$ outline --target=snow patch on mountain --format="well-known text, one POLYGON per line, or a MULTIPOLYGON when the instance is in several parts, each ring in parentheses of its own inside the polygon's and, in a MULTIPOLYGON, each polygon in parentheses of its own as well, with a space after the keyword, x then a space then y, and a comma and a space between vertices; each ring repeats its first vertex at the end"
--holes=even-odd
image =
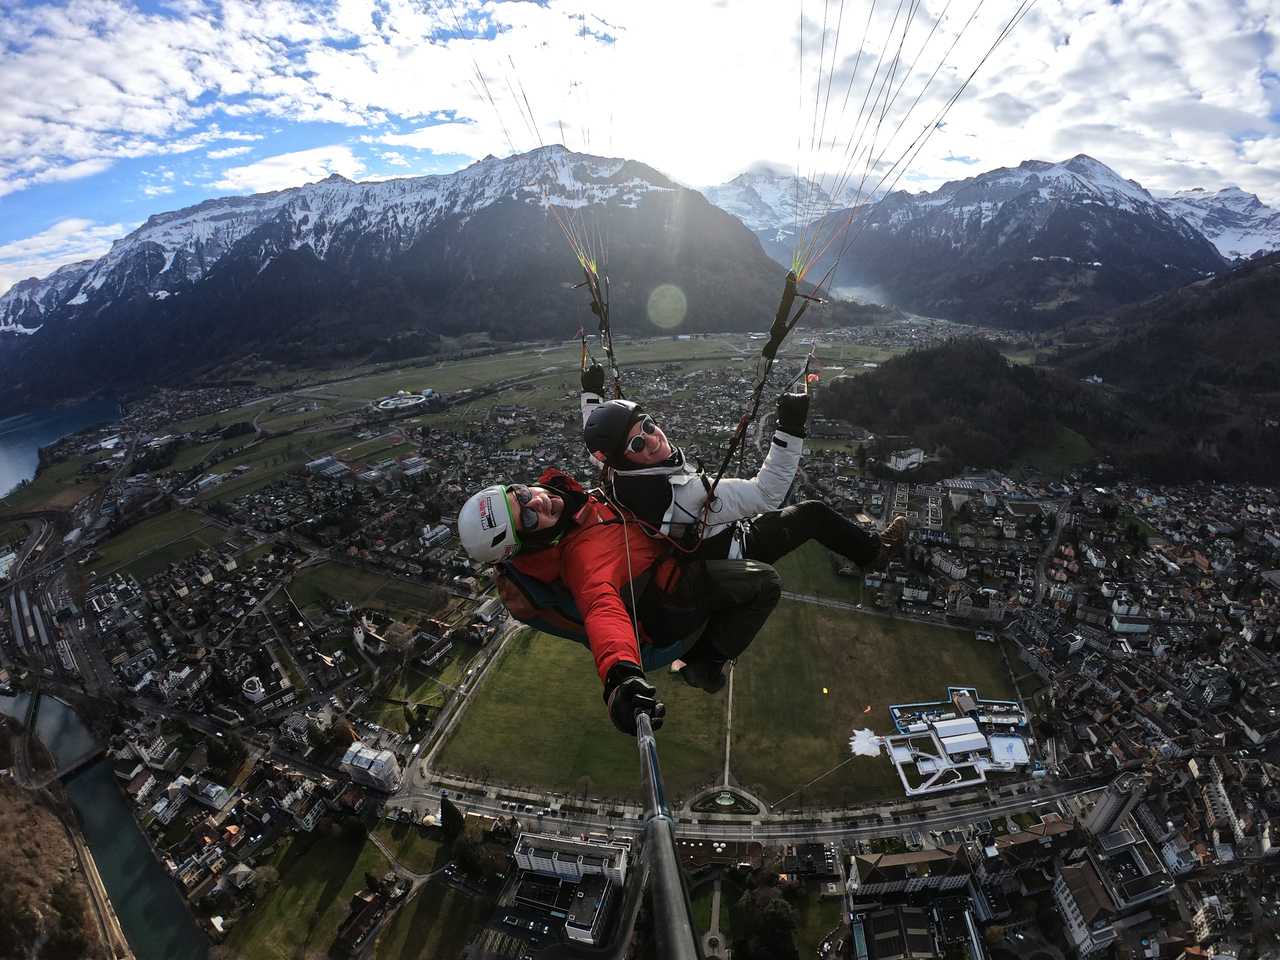
POLYGON ((837 202, 823 184, 767 164, 757 164, 726 183, 703 188, 701 192, 713 204, 740 219, 749 229, 758 234, 767 233, 780 242, 831 211, 847 206, 856 200, 856 184, 844 187, 837 202))
POLYGON ((1280 250, 1280 212, 1265 205, 1258 197, 1235 186, 1230 186, 1215 192, 1197 188, 1177 192, 1158 200, 1167 212, 1188 222, 1214 244, 1222 255, 1230 259, 1244 259, 1280 250))

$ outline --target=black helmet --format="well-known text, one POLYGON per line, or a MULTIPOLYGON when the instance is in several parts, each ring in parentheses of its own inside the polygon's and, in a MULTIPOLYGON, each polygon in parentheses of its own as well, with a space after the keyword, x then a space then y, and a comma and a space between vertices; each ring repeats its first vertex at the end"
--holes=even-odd
POLYGON ((611 400, 599 405, 589 416, 583 430, 584 442, 591 453, 610 467, 617 469, 626 469, 632 465, 625 459, 625 444, 632 426, 645 415, 640 404, 627 400, 611 400))

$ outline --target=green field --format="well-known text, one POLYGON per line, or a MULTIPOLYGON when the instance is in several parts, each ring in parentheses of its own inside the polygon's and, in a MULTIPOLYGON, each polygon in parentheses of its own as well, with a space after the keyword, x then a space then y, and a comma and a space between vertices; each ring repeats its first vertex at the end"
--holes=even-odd
POLYGON ((374 832, 398 862, 411 872, 422 874, 429 873, 443 866, 447 860, 445 844, 437 837, 437 831, 406 823, 383 821, 375 827, 374 832))
POLYGON ((377 940, 374 950, 375 960, 456 960, 493 909, 492 900, 471 896, 450 885, 431 881, 423 886, 417 896, 402 906, 377 940))
POLYGON ((224 441, 213 441, 208 443, 189 445, 179 451, 169 469, 180 472, 193 468, 199 464, 218 449, 224 441))
POLYGON ((231 932, 227 942, 234 955, 245 960, 307 960, 328 955, 340 923, 347 917, 352 895, 364 886, 367 871, 380 878, 390 866, 372 842, 344 834, 330 838, 317 831, 292 837, 272 861, 281 880, 231 932))
MULTIPOLYGON (((513 785, 536 784, 561 792, 603 797, 635 797, 639 792, 638 761, 634 743, 613 729, 602 703, 600 683, 587 650, 571 642, 528 630, 510 640, 501 663, 495 664, 469 706, 467 716, 445 748, 438 767, 513 785)), ((667 705, 669 721, 661 732, 663 776, 672 795, 685 795, 713 779, 722 765, 725 695, 708 696, 661 672, 650 675, 667 705)))
POLYGON ((332 450, 351 437, 345 429, 291 434, 254 443, 232 456, 210 467, 212 472, 227 474, 236 466, 245 465, 251 468, 240 477, 230 478, 200 496, 205 500, 219 501, 235 498, 269 483, 309 460, 319 457, 332 450))
POLYGON ((174 433, 202 432, 215 427, 225 428, 240 422, 251 422, 261 412, 267 409, 266 402, 262 399, 237 407, 191 418, 168 425, 167 430, 174 433))
POLYGON ((1025 452, 1017 460, 1013 467, 1028 467, 1039 471, 1049 476, 1058 477, 1076 467, 1092 461, 1097 455, 1087 439, 1079 433, 1064 426, 1059 426, 1055 433, 1045 445, 1025 452))
POLYGON ((731 767, 739 782, 773 804, 815 778, 833 772, 788 801, 785 805, 836 806, 902 793, 893 765, 886 758, 851 757, 847 743, 851 730, 867 726, 878 733, 891 732, 889 704, 944 698, 947 685, 972 684, 986 697, 1010 696, 1013 692, 997 647, 975 641, 971 632, 865 614, 856 614, 785 600, 736 667, 731 767))
POLYGON ((863 581, 861 576, 847 577, 837 574, 830 558, 830 552, 817 543, 811 542, 781 559, 776 566, 783 578, 785 590, 802 594, 833 598, 854 603, 863 603, 863 581))
POLYGON ((45 509, 56 510, 68 510, 84 497, 98 490, 103 484, 104 475, 80 474, 80 469, 86 464, 101 458, 104 454, 90 457, 73 457, 42 470, 28 483, 12 491, 0 501, 0 513, 21 513, 45 509))
POLYGON ((91 569, 95 575, 109 572, 124 565, 141 580, 164 569, 171 560, 178 560, 221 542, 226 539, 228 533, 197 514, 182 510, 173 510, 137 524, 102 545, 91 569))
POLYGON ((440 611, 448 597, 438 588, 416 584, 337 563, 325 563, 305 570, 293 579, 289 587, 290 594, 297 606, 322 609, 329 600, 348 601, 355 606, 383 609, 413 621, 440 611))

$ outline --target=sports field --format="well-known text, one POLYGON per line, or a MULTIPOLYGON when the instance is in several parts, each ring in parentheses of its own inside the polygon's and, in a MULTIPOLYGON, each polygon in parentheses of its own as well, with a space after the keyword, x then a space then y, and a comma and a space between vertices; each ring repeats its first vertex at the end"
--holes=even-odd
POLYGON ((893 731, 887 708, 890 704, 944 698, 947 685, 973 685, 986 697, 1005 697, 1014 693, 997 646, 976 641, 971 632, 785 600, 738 664, 735 675, 731 769, 740 782, 772 804, 803 787, 786 805, 830 806, 901 794, 900 782, 887 758, 851 757, 847 742, 852 729, 867 727, 880 734, 893 731))
MULTIPOLYGON (((437 768, 515 785, 532 784, 565 793, 601 797, 636 797, 639 790, 639 762, 635 743, 612 728, 602 701, 600 682, 587 649, 568 641, 527 630, 511 639, 500 663, 494 664, 440 758, 437 768)), ((661 732, 662 767, 668 788, 674 795, 685 795, 714 778, 722 763, 725 695, 710 697, 663 673, 650 676, 667 703, 669 720, 661 732)))

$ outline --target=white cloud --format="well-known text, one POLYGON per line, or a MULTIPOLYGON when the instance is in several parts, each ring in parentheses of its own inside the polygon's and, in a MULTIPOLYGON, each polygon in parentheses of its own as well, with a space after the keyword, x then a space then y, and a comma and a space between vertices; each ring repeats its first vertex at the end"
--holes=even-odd
POLYGON ((213 160, 221 160, 243 155, 249 153, 254 148, 247 146, 235 146, 206 152, 206 157, 213 160))
POLYGON ((149 198, 153 198, 165 195, 172 194, 175 190, 174 186, 167 184, 147 184, 142 187, 142 193, 149 198))
POLYGON ((394 166, 404 167, 409 166, 409 160, 401 153, 394 151, 379 152, 379 156, 384 162, 394 166))
POLYGON ((365 169, 362 161, 353 154, 350 147, 333 145, 272 156, 252 163, 224 170, 220 179, 212 185, 218 188, 238 193, 256 193, 283 189, 322 179, 335 173, 351 179, 357 178, 365 169))
POLYGON ((0 245, 0 292, 5 291, 16 282, 31 277, 44 277, 64 264, 100 256, 108 250, 112 241, 126 233, 126 227, 119 223, 103 225, 84 218, 68 218, 54 224, 38 234, 0 245))
MULTIPOLYGON (((402 157, 408 148, 481 156, 563 140, 570 148, 643 159, 687 183, 718 183, 760 159, 834 171, 842 164, 841 145, 858 130, 861 92, 889 32, 895 4, 879 4, 863 45, 864 6, 806 3, 802 32, 792 7, 771 1, 599 0, 589 6, 557 0, 541 4, 462 0, 427 5, 391 0, 373 6, 353 0, 326 7, 290 0, 226 0, 215 6, 184 0, 165 13, 147 14, 120 0, 71 0, 62 4, 7 7, 0 30, 0 193, 101 170, 116 159, 190 151, 257 135, 207 127, 226 118, 348 124, 402 157), (866 49, 847 110, 843 91, 860 45, 866 49), (833 93, 815 86, 836 65, 833 93), (455 13, 469 38, 442 39, 456 30, 455 13), (839 50, 834 50, 835 22, 842 8, 839 50)), ((936 185, 957 171, 951 154, 972 158, 971 170, 1088 152, 1154 190, 1233 182, 1280 203, 1279 42, 1275 6, 1265 0, 1172 0, 1157 6, 1099 0, 1041 0, 984 69, 914 164, 912 188, 936 185)), ((894 79, 903 84, 898 102, 873 123, 884 141, 979 0, 954 0, 933 36, 929 31, 947 0, 921 0, 894 79)), ((885 157, 895 159, 985 50, 1014 5, 984 6, 885 157)), ((261 185, 265 179, 227 174, 218 186, 242 180, 261 185)), ((230 159, 229 147, 209 151, 211 159, 230 159)))

